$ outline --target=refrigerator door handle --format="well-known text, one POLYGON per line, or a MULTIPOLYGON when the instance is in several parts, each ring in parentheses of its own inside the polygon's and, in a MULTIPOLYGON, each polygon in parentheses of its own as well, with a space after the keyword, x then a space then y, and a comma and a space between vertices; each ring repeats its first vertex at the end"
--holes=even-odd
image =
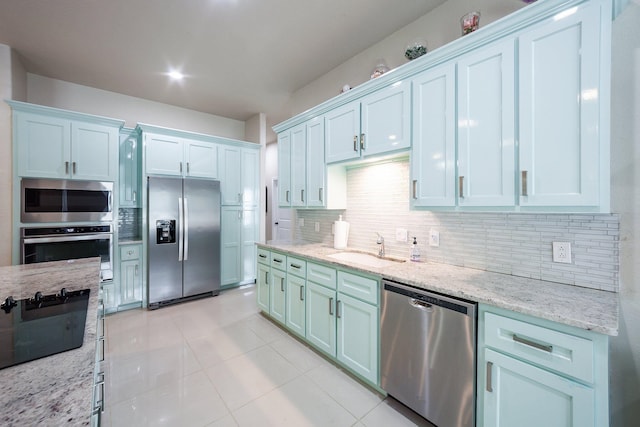
POLYGON ((189 217, 188 204, 188 200, 185 196, 183 203, 184 209, 184 255, 183 257, 184 261, 188 261, 189 243, 189 217))
POLYGON ((183 226, 184 217, 183 208, 183 202, 181 197, 178 198, 179 210, 179 228, 178 245, 179 243, 178 250, 178 260, 180 263, 183 259, 183 231, 184 233, 183 226))

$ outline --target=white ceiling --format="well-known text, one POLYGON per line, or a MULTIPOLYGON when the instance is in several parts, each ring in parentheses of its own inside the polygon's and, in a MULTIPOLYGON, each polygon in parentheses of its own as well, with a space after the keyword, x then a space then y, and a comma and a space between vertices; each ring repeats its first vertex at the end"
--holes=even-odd
POLYGON ((360 52, 430 11, 445 0, 115 0, 0 0, 0 43, 11 46, 19 53, 28 72, 70 82, 240 120, 245 120, 260 111, 276 117, 291 94, 360 52), (188 76, 181 82, 170 82, 166 75, 170 68, 178 69, 188 76))

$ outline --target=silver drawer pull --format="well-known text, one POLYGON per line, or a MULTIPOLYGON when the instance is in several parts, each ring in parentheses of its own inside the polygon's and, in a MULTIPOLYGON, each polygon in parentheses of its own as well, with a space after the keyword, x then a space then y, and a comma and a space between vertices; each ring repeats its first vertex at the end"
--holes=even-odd
POLYGON ((276 263, 281 264, 283 261, 279 259, 275 258, 273 258, 273 262, 276 263))
POLYGON ((266 259, 266 255, 262 254, 257 255, 261 258, 266 259))
POLYGON ((357 147, 358 141, 358 136, 356 135, 354 135, 353 142, 353 149, 356 153, 358 151, 357 147))
POLYGON ((487 362, 486 367, 486 391, 489 392, 493 392, 492 383, 492 369, 493 363, 491 362, 487 362))
POLYGON ((297 269, 301 269, 301 266, 296 264, 290 264, 290 267, 297 269))
POLYGON ((329 314, 331 315, 335 314, 333 312, 333 299, 332 296, 329 300, 329 314))
POLYGON ((284 285, 284 278, 281 277, 281 292, 285 292, 284 285))
POLYGON ((301 286, 300 289, 300 300, 303 301, 304 301, 304 286, 301 286))
POLYGON ((552 345, 548 345, 540 344, 519 336, 515 334, 513 334, 513 341, 541 350, 550 353, 554 352, 553 351, 553 347, 552 345))
POLYGON ((527 171, 525 170, 524 169, 521 173, 521 180, 522 192, 522 196, 528 196, 528 192, 527 175, 527 171))

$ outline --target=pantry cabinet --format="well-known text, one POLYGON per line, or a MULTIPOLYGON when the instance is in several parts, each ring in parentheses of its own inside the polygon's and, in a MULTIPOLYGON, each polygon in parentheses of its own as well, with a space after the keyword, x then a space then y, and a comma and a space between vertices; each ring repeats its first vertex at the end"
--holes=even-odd
POLYGON ((259 148, 248 148, 230 145, 225 145, 220 147, 221 154, 220 165, 221 197, 222 205, 233 206, 257 206, 259 199, 259 177, 260 173, 259 158, 259 148))
POLYGON ((560 427, 609 426, 608 393, 608 338, 603 335, 481 304, 479 308, 478 367, 478 426, 494 427, 507 426, 545 426, 560 427))
POLYGON ((142 245, 136 244, 130 245, 120 245, 120 255, 119 288, 120 288, 118 305, 120 309, 124 309, 136 307, 140 307, 142 303, 143 284, 142 279, 142 259, 141 257, 142 245))
POLYGON ((458 148, 458 206, 474 206, 490 207, 515 205, 515 87, 514 38, 509 38, 464 55, 457 62, 458 76, 457 80, 458 148))
POLYGON ((400 81, 353 102, 326 113, 326 138, 325 142, 327 163, 332 163, 383 154, 408 149, 411 145, 411 88, 410 83, 400 81))
POLYGON ((609 76, 607 51, 601 41, 608 30, 610 16, 602 17, 604 12, 597 1, 582 6, 574 13, 533 26, 519 36, 519 118, 520 134, 519 141, 520 173, 519 200, 521 206, 597 206, 608 198, 608 147, 603 141, 609 138, 607 122, 603 113, 607 108, 607 89, 609 76))
POLYGON ((13 101, 8 101, 13 110, 13 137, 16 156, 17 176, 24 177, 91 180, 104 181, 118 181, 118 166, 119 130, 124 121, 88 115, 13 101))
POLYGON ((139 134, 134 129, 123 129, 120 133, 120 144, 119 155, 120 159, 119 166, 119 206, 122 208, 132 208, 141 207, 140 198, 141 200, 141 184, 140 153, 139 134))
POLYGON ((255 243, 258 239, 259 225, 259 215, 256 208, 246 208, 235 206, 222 206, 221 211, 221 286, 228 286, 251 282, 256 279, 256 252, 255 243))

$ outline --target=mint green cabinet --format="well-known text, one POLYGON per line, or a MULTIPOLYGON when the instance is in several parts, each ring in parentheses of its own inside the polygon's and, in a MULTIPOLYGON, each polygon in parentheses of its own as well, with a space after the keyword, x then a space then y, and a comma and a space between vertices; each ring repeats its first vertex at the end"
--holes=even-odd
POLYGON ((478 416, 477 425, 486 427, 529 426, 576 427, 591 426, 605 427, 609 425, 608 360, 608 338, 604 335, 480 304, 478 326, 478 416))
POLYGON ((257 208, 245 208, 238 206, 222 206, 221 211, 221 285, 226 286, 250 282, 256 279, 256 252, 255 243, 258 237, 259 223, 257 208))
POLYGON ((235 206, 257 206, 259 199, 259 183, 258 183, 260 171, 259 160, 259 150, 229 145, 224 145, 220 147, 221 154, 220 162, 221 199, 222 205, 235 206))
POLYGON ((277 135, 278 167, 278 203, 280 207, 291 207, 291 201, 291 131, 284 131, 277 135))
POLYGON ((410 83, 404 82, 397 82, 362 98, 330 111, 325 114, 326 125, 325 146, 327 163, 332 163, 389 153, 409 148, 411 144, 411 98, 410 83))
POLYGON ((103 304, 105 313, 112 313, 118 311, 118 293, 116 289, 116 284, 112 281, 109 282, 101 283, 103 304))
POLYGON ((55 109, 14 102, 10 103, 14 110, 14 145, 17 152, 17 176, 29 177, 116 181, 118 176, 118 154, 120 121, 73 113, 55 109), (81 119, 86 117, 87 121, 81 119))
POLYGON ((458 103, 458 206, 515 206, 515 84, 514 39, 509 38, 493 45, 487 46, 462 56, 458 61, 457 97, 458 103))
POLYGON ((456 105, 455 101, 456 73, 455 63, 452 62, 421 73, 412 80, 413 102, 413 143, 411 149, 411 207, 456 206, 455 184, 456 158, 456 105))
POLYGON ((306 332, 306 303, 305 299, 306 285, 305 279, 288 273, 286 284, 286 325, 288 329, 301 337, 304 337, 306 332))
POLYGON ((132 129, 123 129, 120 133, 120 144, 119 155, 120 159, 119 168, 119 207, 140 207, 141 184, 140 155, 140 151, 139 136, 138 132, 132 129))
POLYGON ((307 124, 306 136, 307 138, 306 147, 306 185, 305 202, 307 207, 319 207, 328 206, 331 208, 336 208, 328 203, 327 196, 332 194, 327 194, 325 155, 325 127, 324 116, 310 120, 307 124))
POLYGON ((269 314, 270 310, 270 278, 270 268, 268 264, 264 264, 259 262, 257 266, 256 289, 257 287, 257 302, 258 306, 264 313, 269 314))
POLYGON ((291 174, 291 207, 304 207, 306 204, 305 200, 306 182, 307 142, 307 128, 306 124, 301 124, 291 130, 291 164, 290 168, 291 174))
POLYGON ((562 18, 550 20, 529 29, 519 36, 519 143, 520 175, 519 197, 521 206, 599 206, 603 200, 609 200, 608 143, 609 135, 605 112, 609 108, 608 101, 609 70, 603 66, 609 61, 601 39, 610 25, 610 12, 602 9, 599 2, 591 2, 562 18))
POLYGON ((312 282, 307 282, 306 298, 307 302, 306 313, 306 339, 315 347, 333 357, 336 355, 336 319, 335 314, 336 294, 335 289, 330 289, 312 282))
POLYGON ((286 270, 287 258, 285 255, 275 252, 271 252, 271 271, 270 299, 271 303, 269 313, 272 318, 282 324, 285 324, 286 298, 286 285, 287 277, 286 270))
POLYGON ((172 135, 167 135, 148 132, 144 132, 143 136, 145 143, 145 168, 146 174, 181 176, 183 177, 218 178, 218 145, 211 142, 193 140, 172 135))
POLYGON ((120 246, 119 296, 118 304, 119 310, 128 308, 139 307, 142 305, 143 292, 142 279, 142 266, 141 255, 142 245, 124 245, 120 246))

